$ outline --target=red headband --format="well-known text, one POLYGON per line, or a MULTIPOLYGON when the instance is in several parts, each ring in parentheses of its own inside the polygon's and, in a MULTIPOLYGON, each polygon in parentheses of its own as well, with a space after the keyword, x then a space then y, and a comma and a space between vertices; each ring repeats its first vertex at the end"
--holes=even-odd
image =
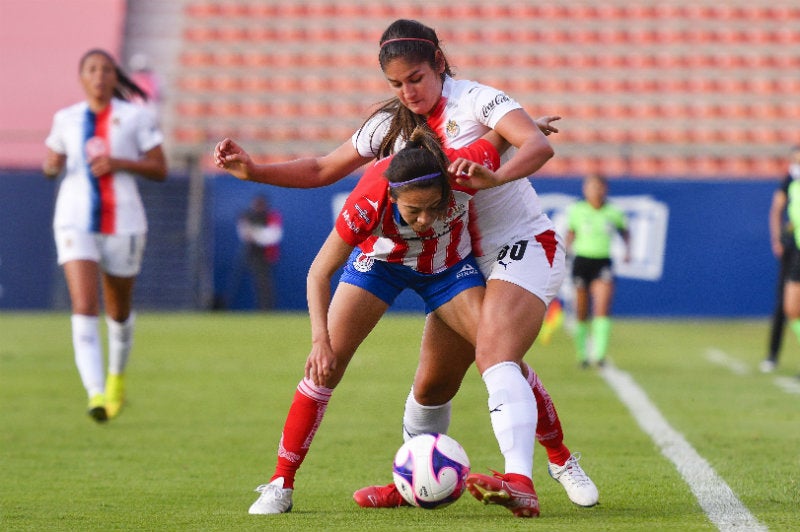
POLYGON ((415 41, 426 42, 430 44, 435 47, 437 46, 436 43, 428 39, 420 38, 396 38, 394 39, 390 39, 385 41, 381 44, 381 48, 390 43, 402 41, 415 41))

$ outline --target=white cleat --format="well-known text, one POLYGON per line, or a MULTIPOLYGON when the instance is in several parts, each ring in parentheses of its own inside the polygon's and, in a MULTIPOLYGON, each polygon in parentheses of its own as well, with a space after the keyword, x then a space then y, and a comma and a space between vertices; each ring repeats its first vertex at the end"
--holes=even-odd
POLYGON ((566 462, 563 466, 559 466, 553 463, 549 463, 548 470, 551 477, 563 486, 569 498, 574 504, 585 507, 590 507, 598 504, 599 496, 597 488, 593 482, 583 470, 578 463, 581 456, 580 453, 574 453, 566 462))
POLYGON ((293 489, 283 489, 284 480, 283 477, 279 477, 268 484, 264 484, 257 487, 255 491, 261 494, 257 500, 249 507, 249 514, 259 515, 263 515, 287 513, 291 510, 293 505, 292 498, 293 489))
POLYGON ((760 372, 765 373, 771 373, 775 371, 777 365, 775 361, 769 359, 765 359, 759 364, 759 368, 760 372))

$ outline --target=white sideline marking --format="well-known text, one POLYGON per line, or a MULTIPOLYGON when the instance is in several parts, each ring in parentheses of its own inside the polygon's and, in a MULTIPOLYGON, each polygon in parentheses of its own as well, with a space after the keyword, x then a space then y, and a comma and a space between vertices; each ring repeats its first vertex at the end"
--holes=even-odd
POLYGON ((709 348, 706 352, 706 358, 711 362, 727 368, 732 372, 739 375, 746 375, 750 373, 750 367, 746 364, 730 356, 723 351, 715 348, 709 348))
POLYGON ((800 394, 800 380, 794 378, 779 376, 781 377, 775 377, 774 380, 775 385, 784 390, 785 392, 795 394, 800 394))
MULTIPOLYGON (((713 363, 727 368, 732 372, 739 375, 746 375, 750 373, 750 369, 748 365, 727 354, 726 352, 715 348, 708 348, 706 351, 706 359, 713 363)), ((800 394, 800 380, 783 376, 778 376, 773 379, 774 384, 785 392, 792 394, 800 394)))
POLYGON ((716 473, 707 461, 699 455, 680 433, 673 429, 641 388, 628 373, 622 371, 607 363, 600 373, 631 413, 645 433, 658 445, 663 455, 673 463, 694 494, 700 505, 713 524, 722 532, 733 531, 768 531, 767 527, 761 524, 738 499, 728 485, 716 473))

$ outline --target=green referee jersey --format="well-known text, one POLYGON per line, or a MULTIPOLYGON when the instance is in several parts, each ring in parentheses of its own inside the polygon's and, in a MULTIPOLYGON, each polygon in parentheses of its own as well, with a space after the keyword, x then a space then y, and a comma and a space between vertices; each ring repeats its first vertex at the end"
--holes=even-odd
POLYGON ((794 229, 794 236, 796 244, 800 249, 800 181, 794 179, 790 184, 787 191, 787 197, 788 201, 787 206, 787 212, 789 220, 794 229))
POLYGON ((611 242, 614 233, 627 229, 627 224, 624 213, 616 207, 607 203, 597 210, 586 201, 579 201, 570 208, 568 214, 568 224, 569 230, 573 231, 575 236, 572 246, 576 256, 601 259, 610 258, 611 242))

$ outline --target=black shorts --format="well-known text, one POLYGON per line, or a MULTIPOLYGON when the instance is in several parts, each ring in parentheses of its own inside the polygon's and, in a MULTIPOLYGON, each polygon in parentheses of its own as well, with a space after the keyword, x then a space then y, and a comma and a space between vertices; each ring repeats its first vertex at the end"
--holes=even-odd
POLYGON ((610 281, 613 279, 612 262, 610 258, 599 259, 576 256, 573 261, 572 274, 573 282, 576 288, 587 288, 593 281, 598 279, 606 281, 610 281))
POLYGON ((787 281, 800 282, 800 251, 798 251, 795 241, 793 240, 789 242, 784 242, 784 259, 786 262, 787 268, 785 272, 785 278, 787 281))

